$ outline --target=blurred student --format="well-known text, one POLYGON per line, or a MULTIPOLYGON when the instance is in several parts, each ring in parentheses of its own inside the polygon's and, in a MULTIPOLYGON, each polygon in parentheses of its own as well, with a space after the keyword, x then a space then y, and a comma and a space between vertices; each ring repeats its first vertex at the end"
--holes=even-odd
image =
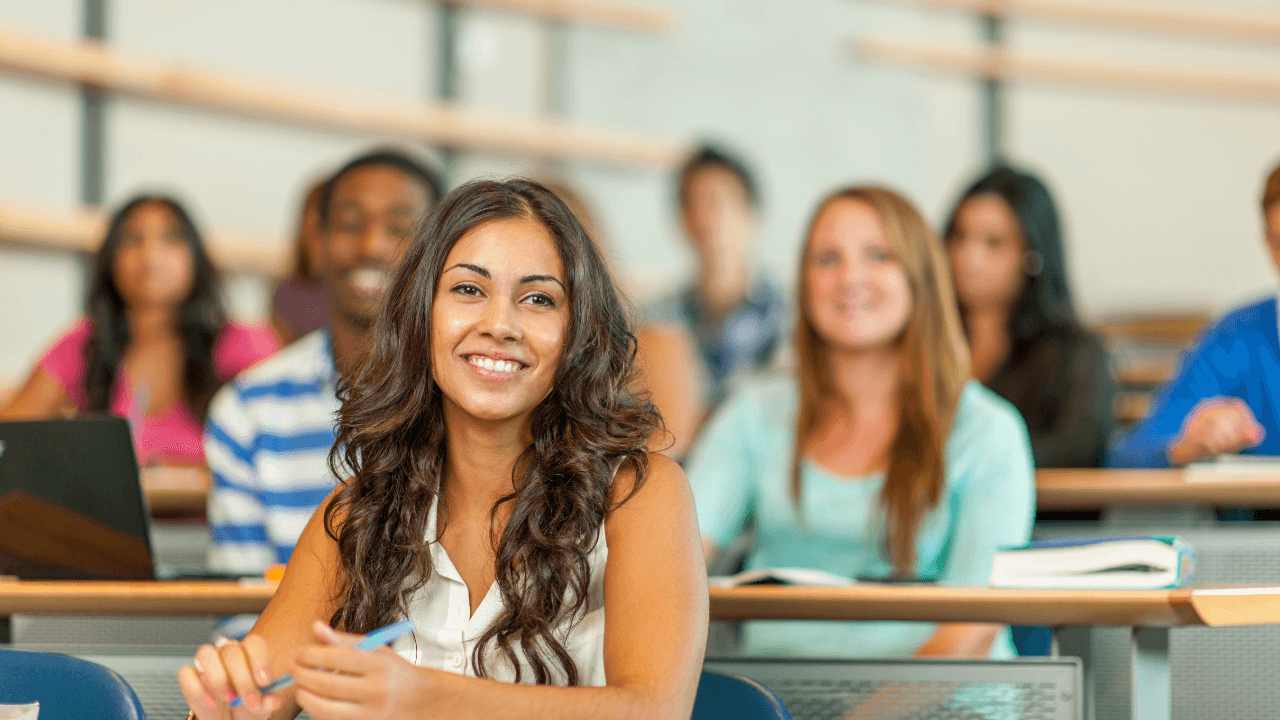
MULTIPOLYGON (((1277 297, 1272 297, 1234 310, 1207 331, 1182 360, 1177 374, 1156 398, 1146 419, 1116 445, 1109 461, 1114 467, 1176 467, 1222 454, 1244 453, 1273 456, 1280 455, 1280 339, 1277 328, 1277 297)), ((1267 247, 1273 264, 1280 270, 1280 167, 1275 168, 1266 181, 1261 201, 1267 247)))
POLYGON ((225 381, 280 348, 269 328, 228 322, 220 296, 220 279, 194 223, 180 203, 168 196, 146 195, 131 199, 111 217, 104 241, 95 255, 85 316, 52 345, 24 385, 0 412, 2 419, 35 419, 74 413, 109 413, 130 419, 141 465, 203 465, 201 430, 212 396, 225 381))
POLYGON ((777 350, 786 316, 786 301, 776 286, 753 269, 752 245, 757 228, 758 195, 754 179, 741 161, 721 150, 705 146, 687 160, 678 175, 678 196, 682 225, 697 259, 695 283, 647 309, 645 326, 639 334, 639 349, 645 380, 653 401, 659 408, 674 445, 657 447, 678 458, 686 452, 707 412, 723 400, 733 379, 764 368, 777 350))
MULTIPOLYGON (((1025 426, 1009 404, 969 378, 969 359, 942 245, 910 202, 890 190, 855 186, 825 198, 811 221, 801 260, 795 374, 754 381, 728 400, 710 420, 687 465, 708 558, 733 541, 748 517, 754 514, 756 539, 747 568, 809 567, 843 576, 908 577, 985 587, 995 549, 1028 542, 1034 513, 1033 470, 1025 426)), ((1007 633, 999 626, 956 624, 786 622, 748 622, 744 635, 747 651, 840 656, 1012 655, 1007 633)))
POLYGON ((283 343, 287 344, 318 329, 333 330, 325 289, 316 274, 314 258, 319 240, 319 201, 327 179, 312 184, 305 197, 295 239, 294 262, 291 275, 278 284, 273 294, 271 324, 283 343))
POLYGON ((604 240, 595 221, 595 215, 588 206, 581 192, 567 182, 552 178, 543 178, 536 180, 561 199, 583 226, 591 239, 601 250, 603 256, 608 260, 608 254, 604 252, 604 240))
POLYGON ((945 239, 962 317, 970 346, 974 377, 1016 407, 1026 422, 1037 467, 1094 467, 1101 466, 1114 424, 1112 407, 1116 391, 1107 353, 1099 339, 1079 324, 1072 304, 1058 211, 1046 185, 1033 174, 1007 167, 996 167, 973 183, 962 195, 946 224, 945 239))
POLYGON ((341 405, 336 394, 339 380, 349 375, 366 352, 371 328, 392 276, 422 216, 443 193, 442 182, 435 172, 409 155, 393 150, 378 150, 352 159, 323 186, 318 203, 318 234, 313 257, 315 270, 325 289, 333 330, 318 329, 233 381, 214 398, 206 428, 205 445, 214 482, 208 501, 208 519, 212 537, 207 566, 216 571, 250 574, 262 572, 269 564, 286 562, 308 519, 337 483, 327 463, 335 436, 335 414, 341 405))

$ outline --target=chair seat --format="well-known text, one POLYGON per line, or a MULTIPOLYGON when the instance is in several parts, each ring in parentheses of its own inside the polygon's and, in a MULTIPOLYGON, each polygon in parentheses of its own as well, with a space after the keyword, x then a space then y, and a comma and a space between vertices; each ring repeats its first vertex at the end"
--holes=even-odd
POLYGON ((145 720, 144 712, 134 692, 118 674, 96 663, 63 655, 0 648, 0 704, 40 703, 39 720, 80 720, 84 718, 103 720, 145 720))
POLYGON ((744 677, 704 669, 701 675, 691 720, 792 720, 784 705, 775 694, 762 684, 744 677))

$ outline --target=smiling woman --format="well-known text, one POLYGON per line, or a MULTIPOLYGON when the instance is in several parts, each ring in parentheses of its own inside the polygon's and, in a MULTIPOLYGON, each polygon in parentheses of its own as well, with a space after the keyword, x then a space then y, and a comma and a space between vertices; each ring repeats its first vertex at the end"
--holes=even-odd
POLYGON ((459 398, 473 417, 497 420, 523 406, 535 404, 549 393, 562 350, 567 326, 568 297, 564 269, 552 235, 540 221, 526 217, 486 222, 459 240, 446 259, 438 296, 432 312, 432 360, 437 382, 447 398, 459 398))
POLYGON ((202 648, 179 676, 190 705, 200 718, 292 717, 301 708, 317 719, 398 717, 689 717, 705 644, 707 595, 691 495, 677 465, 644 449, 661 419, 648 401, 633 394, 635 340, 602 257, 571 212, 554 194, 535 182, 514 180, 467 184, 442 199, 425 221, 388 291, 367 358, 346 389, 333 465, 349 476, 305 530, 274 600, 242 645, 202 648), (414 622, 414 634, 379 652, 356 651, 352 636, 407 617, 414 622), (257 689, 287 667, 298 687, 264 698, 257 689), (245 707, 229 710, 226 694, 243 696, 245 707))
MULTIPOLYGON (((995 549, 1028 541, 1034 509, 1032 467, 1025 426, 1010 406, 969 378, 969 362, 942 244, 908 200, 884 187, 851 187, 829 195, 817 206, 801 253, 795 372, 746 385, 713 417, 687 463, 708 551, 731 544, 749 516, 754 516, 756 542, 748 561, 749 568, 808 567, 847 577, 908 578, 986 586, 995 549)), ((848 656, 962 655, 1011 654, 1012 648, 998 626, 907 623, 820 623, 748 622, 743 636, 750 652, 848 656)))

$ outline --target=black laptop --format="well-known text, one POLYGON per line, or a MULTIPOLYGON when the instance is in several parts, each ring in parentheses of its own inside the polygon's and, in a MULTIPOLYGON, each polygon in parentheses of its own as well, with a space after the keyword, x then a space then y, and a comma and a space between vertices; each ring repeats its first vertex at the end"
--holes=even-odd
POLYGON ((139 469, 127 420, 116 417, 104 417, 12 422, 0 422, 0 574, 26 579, 149 580, 155 577, 148 527, 148 513, 141 487, 139 469))

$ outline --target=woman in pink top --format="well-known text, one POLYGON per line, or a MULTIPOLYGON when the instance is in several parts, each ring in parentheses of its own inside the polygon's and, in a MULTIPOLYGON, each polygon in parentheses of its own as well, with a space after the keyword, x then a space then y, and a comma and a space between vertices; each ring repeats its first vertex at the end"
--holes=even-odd
POLYGON ((88 315, 54 343, 23 386, 0 412, 0 419, 35 419, 79 412, 116 414, 130 420, 142 465, 203 464, 202 425, 211 398, 221 384, 280 347, 269 329, 228 322, 221 302, 219 276, 188 213, 176 200, 161 196, 142 196, 129 201, 111 219, 105 240, 96 255, 88 302, 88 315))

